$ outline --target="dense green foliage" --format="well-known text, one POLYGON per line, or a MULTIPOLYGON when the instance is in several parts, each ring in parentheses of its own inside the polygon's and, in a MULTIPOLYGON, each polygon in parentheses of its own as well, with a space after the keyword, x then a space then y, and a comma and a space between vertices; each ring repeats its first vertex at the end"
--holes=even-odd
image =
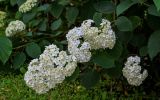
MULTIPOLYGON (((160 83, 160 26, 160 0, 83 0, 56 0, 53 2, 50 0, 40 0, 37 6, 30 11, 26 13, 20 13, 18 10, 20 5, 24 3, 27 0, 0 0, 0 11, 3 11, 7 13, 7 18, 5 19, 5 23, 4 27, 0 28, 0 65, 1 63, 0 70, 3 71, 13 71, 19 73, 19 71, 24 72, 28 68, 21 65, 28 64, 31 59, 36 58, 41 54, 45 46, 53 43, 57 45, 61 50, 67 50, 66 33, 72 28, 79 25, 83 20, 89 19, 93 19, 98 26, 102 18, 106 18, 112 22, 112 26, 116 34, 116 43, 115 47, 111 50, 106 49, 104 50, 92 51, 92 58, 90 62, 81 64, 78 65, 77 69, 70 79, 74 79, 79 78, 84 86, 90 88, 105 77, 107 75, 113 78, 118 79, 127 83, 122 77, 122 69, 127 58, 132 55, 137 55, 141 56, 142 60, 141 64, 144 68, 148 70, 149 76, 145 81, 143 85, 141 85, 147 93, 152 91, 156 91, 157 96, 160 96, 160 83), (5 29, 11 20, 21 20, 26 24, 27 28, 25 36, 18 36, 6 38, 5 33, 5 29)), ((25 92, 22 93, 25 94, 25 92)))
POLYGON ((64 100, 102 100, 110 99, 115 100, 119 99, 122 100, 128 100, 128 97, 130 100, 134 100, 136 99, 140 100, 144 98, 145 99, 155 99, 157 98, 153 96, 155 95, 145 95, 135 90, 135 91, 129 94, 126 92, 130 92, 126 90, 124 94, 122 90, 121 92, 121 88, 117 89, 117 91, 113 91, 114 85, 115 82, 110 79, 106 80, 107 81, 102 82, 92 89, 90 90, 85 89, 80 83, 76 81, 74 82, 64 82, 64 83, 59 85, 48 93, 41 95, 36 94, 34 91, 26 86, 22 75, 15 75, 11 74, 7 75, 3 74, 0 76, 0 82, 1 80, 0 87, 0 100, 15 100, 19 99, 28 100, 36 100, 34 99, 43 100, 53 100, 57 99, 64 100), (109 87, 105 89, 104 88, 104 87, 109 87))

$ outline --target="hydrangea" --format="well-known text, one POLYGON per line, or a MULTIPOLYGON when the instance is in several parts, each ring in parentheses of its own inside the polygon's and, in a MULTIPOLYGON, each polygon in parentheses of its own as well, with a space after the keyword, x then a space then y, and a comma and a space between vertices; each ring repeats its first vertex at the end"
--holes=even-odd
POLYGON ((69 31, 67 35, 66 35, 68 43, 68 50, 70 54, 74 55, 77 59, 78 62, 88 62, 90 60, 91 56, 90 48, 91 48, 89 43, 87 42, 82 41, 81 38, 83 38, 84 33, 82 32, 82 28, 80 27, 76 27, 70 30, 69 31))
POLYGON ((44 51, 40 56, 39 59, 33 59, 30 63, 28 67, 28 71, 25 74, 24 79, 26 82, 27 86, 28 86, 33 89, 38 93, 41 94, 45 93, 56 86, 56 84, 62 83, 65 78, 66 77, 71 76, 74 71, 75 71, 77 64, 76 59, 75 57, 71 55, 66 55, 68 54, 64 51, 59 51, 59 47, 58 49, 57 46, 52 44, 53 45, 46 46, 45 50, 44 51))
POLYGON ((6 12, 0 11, 0 27, 3 27, 4 25, 4 20, 6 17, 6 12))
POLYGON ((134 57, 132 56, 128 58, 126 64, 125 62, 125 66, 122 71, 123 73, 123 75, 127 80, 130 85, 138 86, 142 84, 142 83, 146 78, 148 75, 148 74, 147 70, 143 69, 145 70, 141 71, 141 66, 139 65, 141 61, 140 62, 140 57, 136 56, 134 57))
POLYGON ((26 27, 24 23, 21 21, 17 20, 15 21, 11 21, 5 31, 7 37, 10 37, 15 35, 20 34, 20 32, 24 31, 26 27))
POLYGON ((19 11, 23 13, 25 13, 29 11, 34 7, 37 5, 38 1, 39 0, 27 0, 26 2, 19 7, 19 11))
POLYGON ((94 27, 91 25, 95 22, 94 21, 89 19, 90 20, 87 20, 83 21, 82 25, 81 25, 83 33, 84 33, 84 40, 90 43, 91 47, 91 49, 98 49, 103 48, 103 49, 107 48, 112 49, 114 46, 116 42, 116 39, 115 34, 111 27, 111 23, 107 20, 106 19, 102 19, 102 21, 100 25, 100 27, 94 27))

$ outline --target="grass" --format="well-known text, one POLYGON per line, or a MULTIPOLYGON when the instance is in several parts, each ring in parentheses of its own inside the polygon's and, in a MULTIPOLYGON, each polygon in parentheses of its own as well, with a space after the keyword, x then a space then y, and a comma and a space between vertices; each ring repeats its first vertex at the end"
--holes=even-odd
MULTIPOLYGON (((104 87, 104 83, 105 85, 106 83, 102 82, 95 87, 95 88, 88 90, 83 87, 79 82, 71 82, 69 83, 65 82, 59 85, 54 89, 45 94, 40 95, 35 93, 36 92, 26 86, 24 81, 23 79, 23 75, 14 75, 12 74, 8 75, 2 74, 4 75, 0 75, 0 100, 117 100, 117 98, 120 100, 128 100, 129 97, 129 100, 134 100, 138 99, 140 100, 143 98, 136 95, 134 95, 126 97, 122 96, 116 92, 116 93, 112 91, 113 92, 108 91, 108 93, 104 87)), ((111 83, 109 82, 107 83, 109 84, 111 83)))

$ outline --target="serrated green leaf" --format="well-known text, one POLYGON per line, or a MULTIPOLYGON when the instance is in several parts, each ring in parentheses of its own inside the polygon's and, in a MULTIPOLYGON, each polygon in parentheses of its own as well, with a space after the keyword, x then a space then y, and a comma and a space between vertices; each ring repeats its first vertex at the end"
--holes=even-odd
POLYGON ((117 17, 118 16, 121 14, 133 5, 137 3, 138 2, 134 2, 130 0, 125 0, 121 2, 120 3, 117 7, 116 10, 117 17))
POLYGON ((51 24, 51 30, 53 31, 58 29, 62 24, 62 20, 60 19, 59 19, 55 21, 51 24))
POLYGON ((159 16, 160 16, 160 13, 155 6, 156 5, 152 5, 148 8, 148 12, 150 15, 159 16))
POLYGON ((123 49, 122 43, 121 42, 117 40, 115 45, 113 49, 105 51, 107 52, 107 54, 108 58, 116 60, 119 59, 120 55, 121 56, 123 49))
POLYGON ((33 42, 28 44, 27 45, 25 49, 28 55, 33 58, 37 58, 41 53, 41 49, 39 45, 33 42))
POLYGON ((123 68, 121 63, 114 63, 117 65, 113 68, 111 68, 106 70, 106 74, 113 78, 119 78, 122 72, 122 68, 123 68))
POLYGON ((132 23, 133 29, 135 29, 142 24, 141 21, 140 17, 136 16, 132 16, 128 18, 130 19, 132 23))
POLYGON ((13 6, 17 4, 17 0, 10 0, 10 4, 13 6))
POLYGON ((160 8, 160 0, 153 0, 153 1, 156 6, 159 12, 160 8))
POLYGON ((97 51, 99 52, 96 52, 96 54, 92 55, 92 62, 93 62, 101 66, 102 67, 108 69, 106 68, 111 68, 115 66, 114 64, 115 60, 116 59, 110 58, 110 57, 105 51, 101 52, 97 51))
POLYGON ((121 16, 120 18, 119 16, 115 23, 116 24, 118 29, 121 31, 132 31, 133 29, 132 22, 126 17, 125 16, 121 16))
POLYGON ((59 4, 64 6, 69 4, 70 2, 70 0, 58 0, 58 4, 59 4))
POLYGON ((160 31, 154 31, 156 32, 152 33, 149 39, 148 44, 148 52, 151 59, 153 59, 160 51, 160 31))
POLYGON ((23 16, 23 22, 26 23, 27 23, 31 20, 36 16, 36 13, 25 13, 23 16))
POLYGON ((37 26, 38 25, 39 25, 42 20, 43 19, 33 19, 35 20, 31 20, 29 23, 29 27, 33 27, 32 28, 37 26))
POLYGON ((65 7, 56 3, 55 2, 52 6, 51 11, 50 9, 50 13, 53 14, 51 15, 57 18, 59 18, 59 17, 61 14, 64 8, 65 7))
POLYGON ((19 52, 19 54, 18 52, 14 58, 13 63, 13 68, 15 69, 19 69, 24 63, 26 59, 26 55, 22 52, 19 52))
POLYGON ((23 5, 22 4, 26 2, 26 0, 17 0, 18 7, 19 6, 23 5))
POLYGON ((0 60, 1 60, 3 64, 5 64, 9 58, 10 54, 11 56, 12 50, 12 43, 8 38, 4 37, 0 37, 0 60))
POLYGON ((42 21, 39 25, 38 29, 41 31, 46 31, 47 29, 47 25, 48 19, 46 18, 43 20, 42 21))
POLYGON ((96 10, 97 11, 103 13, 113 13, 114 12, 116 7, 115 6, 112 2, 108 1, 100 1, 95 3, 93 4, 95 5, 93 5, 96 10))
POLYGON ((148 53, 147 46, 144 46, 140 48, 139 52, 140 56, 147 56, 148 53))
POLYGON ((37 9, 37 11, 43 11, 48 12, 50 9, 50 4, 46 4, 39 6, 37 9))
POLYGON ((69 27, 70 25, 74 24, 75 21, 79 13, 79 10, 75 7, 68 7, 66 13, 66 18, 69 23, 68 22, 69 27))
POLYGON ((99 26, 102 21, 102 13, 100 13, 96 12, 93 17, 94 23, 95 21, 96 26, 99 26))

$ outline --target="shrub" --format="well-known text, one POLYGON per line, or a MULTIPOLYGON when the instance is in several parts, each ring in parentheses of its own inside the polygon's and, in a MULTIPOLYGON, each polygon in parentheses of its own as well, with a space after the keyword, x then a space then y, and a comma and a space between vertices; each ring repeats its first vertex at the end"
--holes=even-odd
POLYGON ((47 46, 53 43, 62 50, 68 50, 69 54, 75 55, 77 59, 79 57, 76 55, 82 56, 81 52, 85 49, 85 54, 90 55, 91 58, 84 61, 79 60, 78 66, 73 74, 69 79, 75 79, 79 77, 83 85, 90 89, 93 86, 101 79, 108 75, 113 78, 118 78, 122 79, 122 70, 125 63, 128 57, 137 55, 141 57, 141 62, 137 64, 148 70, 149 77, 144 81, 144 85, 148 87, 154 85, 155 87, 153 90, 159 87, 159 68, 160 60, 159 62, 160 44, 160 33, 159 29, 160 15, 159 8, 160 10, 160 2, 157 0, 89 0, 40 0, 41 1, 34 0, 0 0, 0 10, 6 14, 0 12, 0 23, 2 23, 0 30, 0 60, 4 68, 20 70, 28 69, 21 66, 27 63, 32 59, 38 58, 39 56, 45 48, 47 46), (5 37, 5 31, 10 21, 20 20, 26 25, 26 29, 18 27, 16 32, 17 35, 9 37, 5 37), (66 34, 70 32, 70 31, 74 31, 75 27, 80 28, 85 33, 84 35, 72 40, 66 39, 66 34), (108 23, 107 21, 104 26, 103 19, 107 19, 108 23), (104 30, 107 31, 109 35, 103 34, 104 30), (88 19, 93 19, 94 22, 90 22, 88 19), (88 20, 88 24, 86 24, 84 20, 88 20), (108 38, 111 34, 112 39, 108 38), (104 41, 108 44, 103 45, 104 41), (67 48, 68 44, 71 48, 67 48), (71 52, 73 51, 75 52, 77 49, 76 53, 71 52), (83 26, 84 23, 86 27, 83 26), (73 44, 77 42, 74 46, 73 44), (109 45, 108 43, 113 43, 109 45), (115 32, 115 36, 113 35, 115 32), (98 46, 102 45, 102 47, 98 46))

